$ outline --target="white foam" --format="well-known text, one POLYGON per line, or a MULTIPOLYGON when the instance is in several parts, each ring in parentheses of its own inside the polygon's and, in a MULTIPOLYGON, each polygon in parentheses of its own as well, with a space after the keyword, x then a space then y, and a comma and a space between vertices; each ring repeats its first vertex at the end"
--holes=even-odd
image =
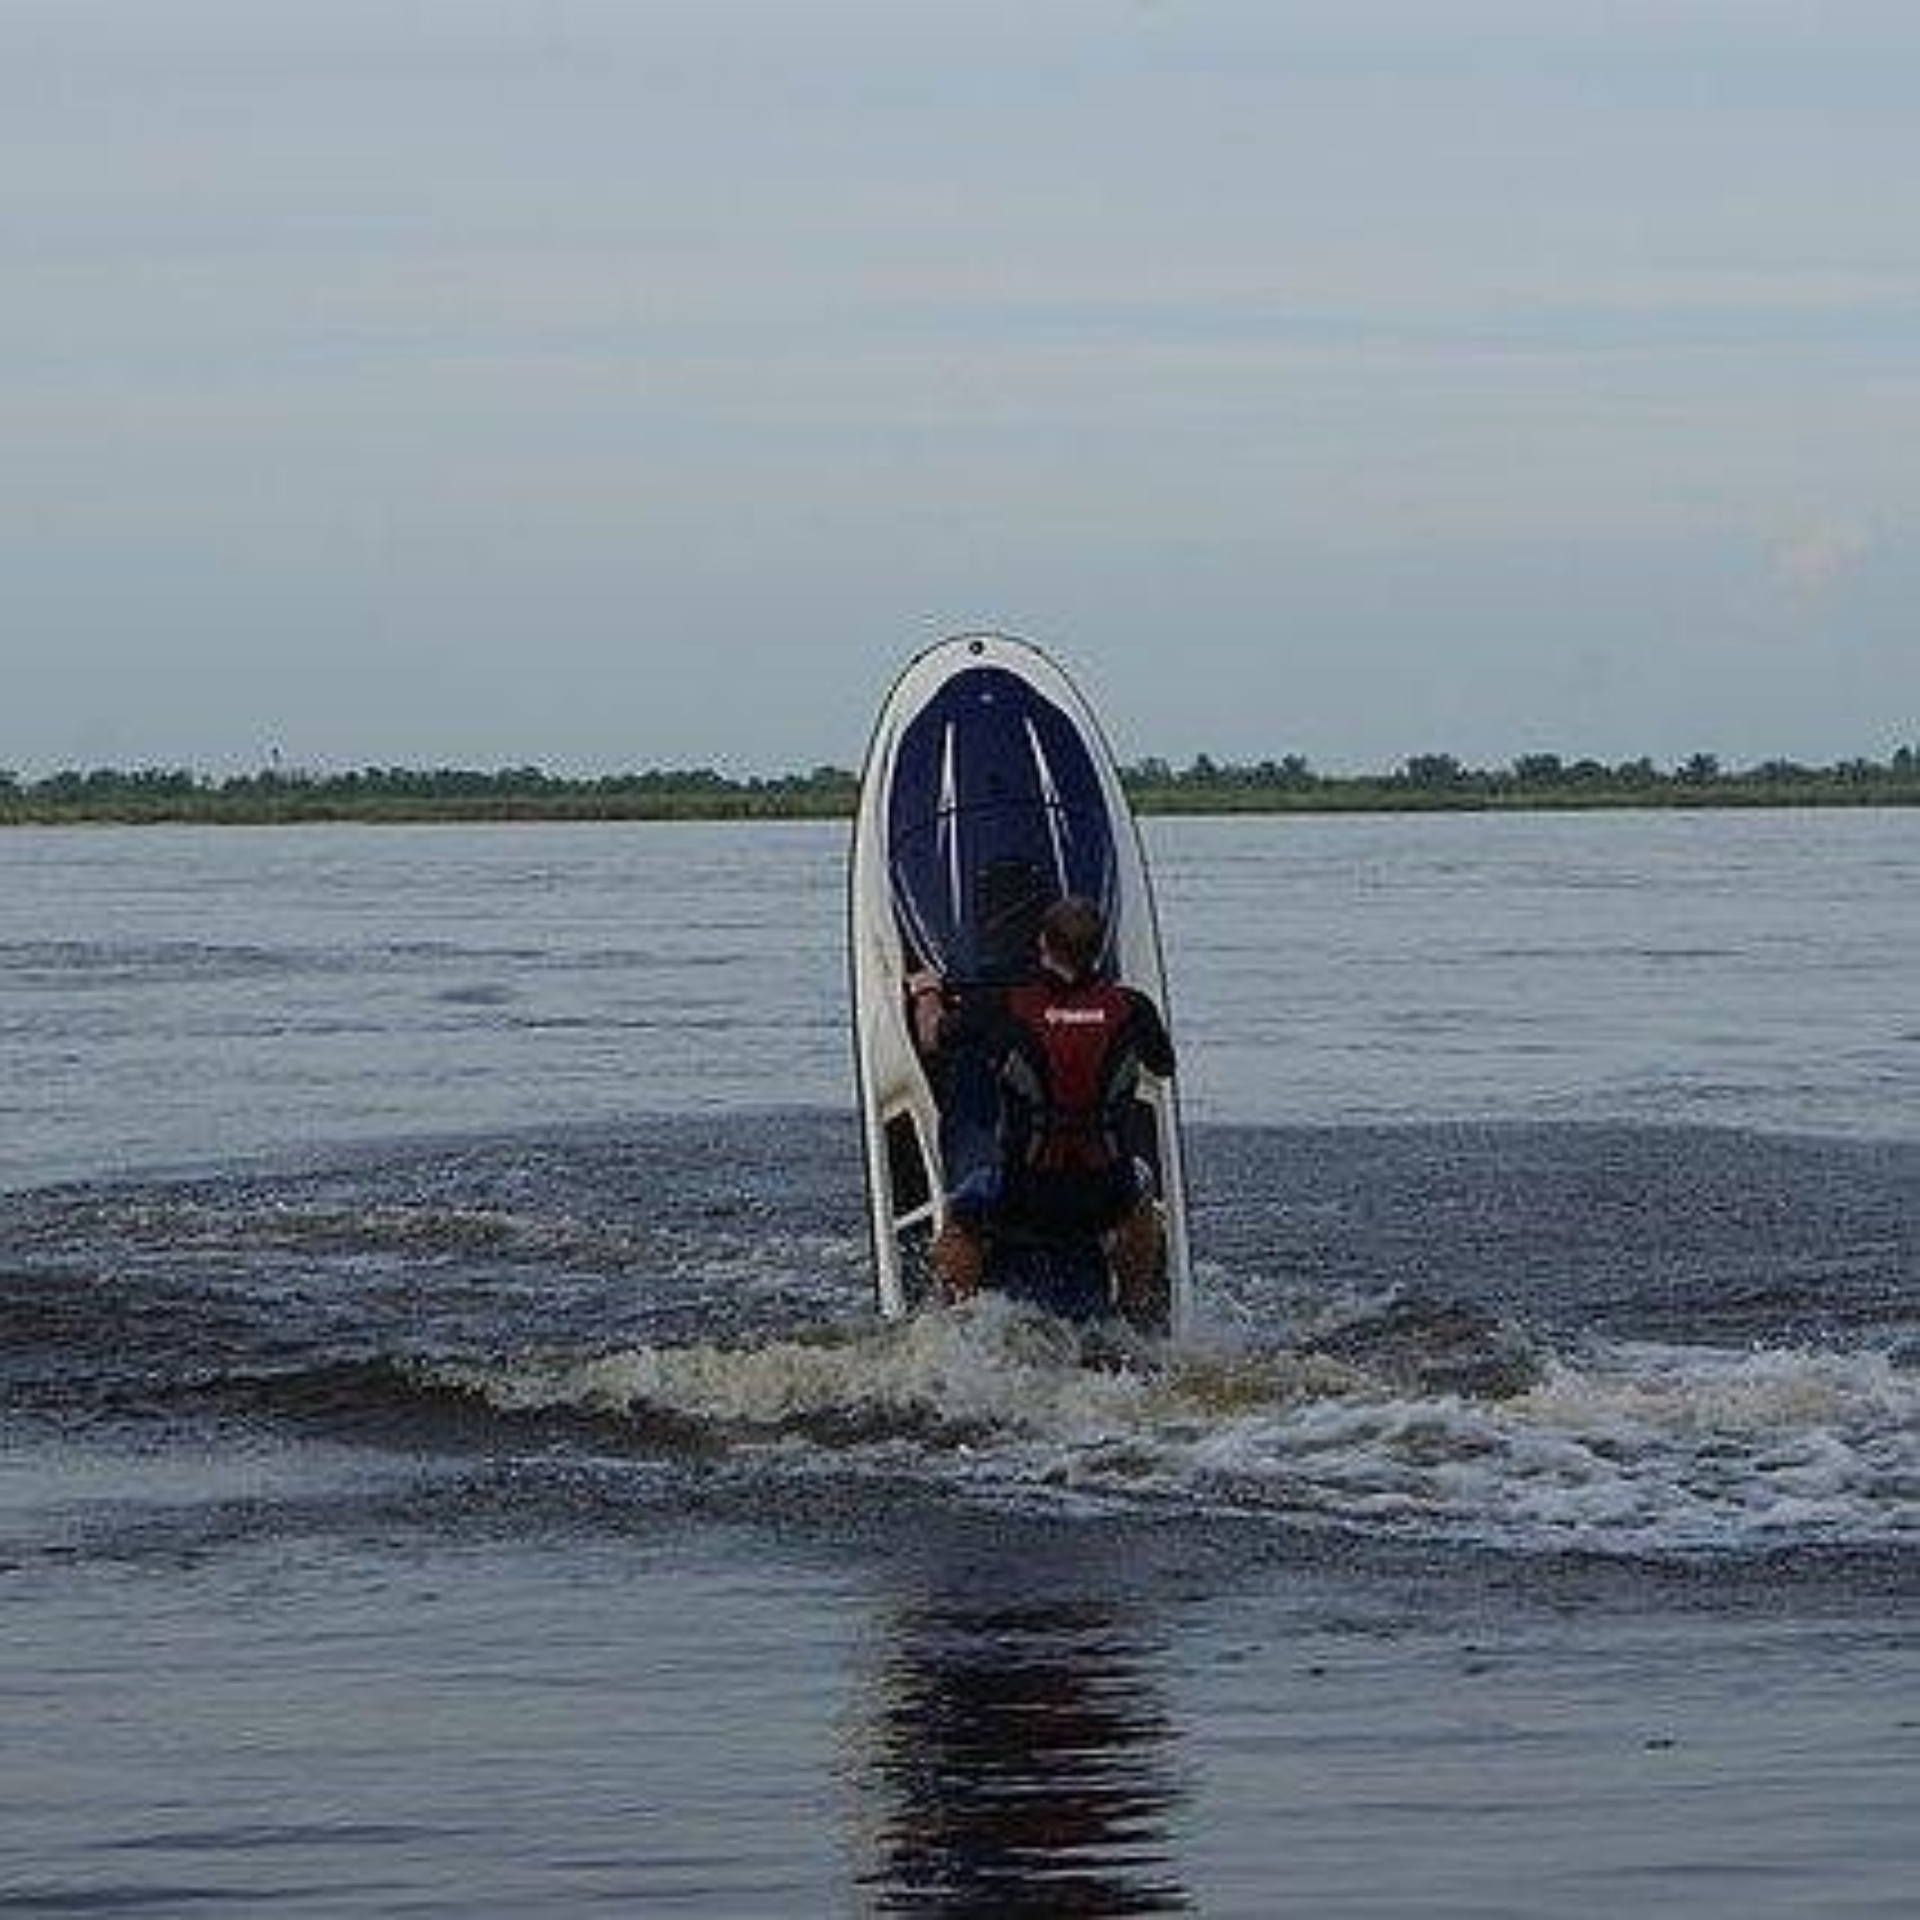
POLYGON ((1136 1366, 1089 1367, 1071 1330, 996 1302, 963 1314, 926 1314, 896 1326, 745 1346, 643 1347, 591 1357, 540 1355, 503 1367, 441 1370, 436 1377, 505 1410, 568 1409, 617 1418, 662 1411, 707 1428, 719 1441, 827 1472, 861 1471, 877 1459, 995 1499, 1065 1496, 1127 1502, 1179 1501, 1309 1523, 1517 1547, 1628 1553, 1757 1549, 1796 1542, 1889 1543, 1920 1541, 1920 1380, 1878 1352, 1605 1344, 1547 1361, 1537 1385, 1506 1400, 1416 1394, 1354 1366, 1300 1353, 1191 1348, 1136 1366))

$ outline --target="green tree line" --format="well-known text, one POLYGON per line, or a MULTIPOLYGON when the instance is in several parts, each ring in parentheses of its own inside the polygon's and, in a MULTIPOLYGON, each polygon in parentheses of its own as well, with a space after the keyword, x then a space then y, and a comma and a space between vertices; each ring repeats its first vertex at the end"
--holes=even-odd
MULTIPOLYGON (((339 772, 268 769, 219 777, 180 767, 64 769, 34 780, 0 769, 0 821, 83 819, 223 820, 327 818, 620 818, 837 816, 852 810, 857 774, 831 765, 769 776, 729 776, 709 767, 668 767, 585 776, 559 775, 525 764, 497 769, 378 767, 339 772)), ((1299 753, 1240 763, 1200 754, 1181 767, 1152 756, 1123 767, 1124 784, 1147 811, 1260 811, 1533 806, 1839 804, 1905 803, 1920 800, 1920 747, 1908 744, 1881 760, 1859 756, 1820 766, 1779 758, 1736 767, 1702 751, 1663 767, 1647 757, 1615 762, 1534 751, 1497 766, 1474 766, 1447 752, 1420 752, 1379 773, 1322 773, 1299 753)))

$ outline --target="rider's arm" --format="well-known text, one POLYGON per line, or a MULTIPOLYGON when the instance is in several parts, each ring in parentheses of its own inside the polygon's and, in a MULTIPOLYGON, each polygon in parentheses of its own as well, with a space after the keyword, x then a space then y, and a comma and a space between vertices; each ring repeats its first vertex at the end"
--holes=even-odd
POLYGON ((1132 1034, 1141 1065, 1149 1072, 1161 1078, 1171 1077, 1177 1068, 1171 1040, 1161 1016, 1151 1000, 1137 990, 1127 989, 1132 1009, 1132 1034))
POLYGON ((915 1038, 922 1054, 928 1057, 960 1047, 976 1047, 996 1055, 1015 1042, 1018 1032, 1010 1023, 1003 994, 990 988, 948 985, 942 977, 930 970, 910 975, 906 983, 915 1038))

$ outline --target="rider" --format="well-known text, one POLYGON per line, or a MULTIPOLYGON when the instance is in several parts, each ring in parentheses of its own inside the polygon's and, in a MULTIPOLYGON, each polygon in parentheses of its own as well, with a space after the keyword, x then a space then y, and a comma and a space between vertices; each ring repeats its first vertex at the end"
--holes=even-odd
POLYGON ((1000 1101, 996 1161, 965 1172, 948 1196, 948 1219, 930 1249, 934 1274, 948 1300, 970 1298, 982 1285, 986 1237, 997 1227, 1026 1227, 1044 1236, 1097 1238, 1105 1245, 1123 1309, 1131 1318, 1150 1313, 1163 1255, 1151 1170, 1128 1150, 1125 1124, 1142 1070, 1165 1078, 1175 1070, 1172 1046, 1160 1014, 1145 995, 1107 979, 1100 968, 1108 929, 1097 904, 1070 896, 1051 904, 1039 921, 1036 968, 1030 981, 1016 986, 949 990, 934 972, 917 973, 909 981, 916 1037, 929 1059, 947 1059, 973 1046, 992 1067, 1000 1101))

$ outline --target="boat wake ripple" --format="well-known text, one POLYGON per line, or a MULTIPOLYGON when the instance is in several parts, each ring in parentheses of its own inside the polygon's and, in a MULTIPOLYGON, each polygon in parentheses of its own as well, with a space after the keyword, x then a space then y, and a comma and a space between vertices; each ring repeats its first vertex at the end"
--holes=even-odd
POLYGON ((584 1417, 610 1431, 668 1435, 771 1473, 906 1473, 993 1502, 1193 1508, 1379 1534, 1517 1549, 1640 1555, 1769 1551, 1796 1545, 1894 1545, 1920 1543, 1920 1380, 1879 1351, 1724 1350, 1601 1340, 1579 1353, 1542 1352, 1510 1392, 1422 1391, 1404 1369, 1311 1349, 1252 1352, 1221 1345, 1151 1356, 998 1303, 887 1327, 745 1345, 650 1346, 423 1368, 423 1390, 466 1395, 504 1417, 584 1417))

